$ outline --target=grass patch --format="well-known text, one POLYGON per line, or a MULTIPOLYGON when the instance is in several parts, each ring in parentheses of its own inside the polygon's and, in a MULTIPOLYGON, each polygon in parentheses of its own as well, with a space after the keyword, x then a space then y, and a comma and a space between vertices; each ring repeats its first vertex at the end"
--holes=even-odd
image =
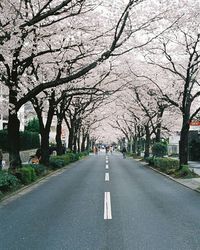
POLYGON ((190 178, 197 178, 199 177, 195 172, 190 170, 188 165, 183 165, 182 168, 175 171, 174 172, 173 174, 172 172, 172 177, 177 178, 189 179, 190 178))

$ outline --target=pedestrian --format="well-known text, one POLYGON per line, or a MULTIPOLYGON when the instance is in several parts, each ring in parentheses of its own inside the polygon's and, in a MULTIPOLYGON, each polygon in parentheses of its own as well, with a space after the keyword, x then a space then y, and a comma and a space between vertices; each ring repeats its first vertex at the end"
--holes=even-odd
POLYGON ((123 155, 123 158, 126 158, 126 152, 127 152, 125 147, 123 147, 122 151, 121 151, 123 155))
POLYGON ((0 149, 0 170, 2 170, 2 166, 3 156, 2 149, 0 149))

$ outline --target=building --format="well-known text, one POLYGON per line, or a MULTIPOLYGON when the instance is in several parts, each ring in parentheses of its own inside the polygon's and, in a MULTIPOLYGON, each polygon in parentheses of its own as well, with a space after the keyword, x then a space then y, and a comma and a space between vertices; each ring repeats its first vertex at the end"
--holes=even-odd
MULTIPOLYGON (((196 121, 192 121, 190 125, 189 136, 189 155, 189 160, 196 161, 200 161, 200 121, 194 120, 196 121)), ((179 154, 179 146, 180 136, 180 132, 175 132, 174 134, 169 137, 168 151, 168 155, 175 156, 179 154)))
MULTIPOLYGON (((0 85, 0 130, 2 130, 7 129, 8 123, 8 115, 9 111, 8 100, 9 100, 8 95, 8 88, 4 85, 1 82, 0 85)), ((25 122, 24 115, 24 106, 22 106, 19 111, 18 113, 18 117, 20 121, 20 131, 24 131, 25 122)))

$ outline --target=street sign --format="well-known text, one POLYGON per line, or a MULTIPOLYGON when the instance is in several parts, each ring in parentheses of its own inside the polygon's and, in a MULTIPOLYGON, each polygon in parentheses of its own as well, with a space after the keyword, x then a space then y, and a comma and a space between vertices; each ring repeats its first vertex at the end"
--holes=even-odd
POLYGON ((196 120, 192 120, 190 123, 190 126, 200 126, 200 121, 196 120))

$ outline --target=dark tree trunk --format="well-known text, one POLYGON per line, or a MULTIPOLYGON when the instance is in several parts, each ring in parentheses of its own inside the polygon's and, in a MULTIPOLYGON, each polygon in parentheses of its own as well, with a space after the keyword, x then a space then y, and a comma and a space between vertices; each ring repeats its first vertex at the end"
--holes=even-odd
POLYGON ((89 151, 90 151, 90 137, 88 133, 87 137, 86 150, 89 151))
POLYGON ((59 118, 58 120, 56 130, 56 139, 57 149, 57 153, 58 155, 62 155, 63 153, 63 149, 61 137, 62 133, 62 122, 59 118))
POLYGON ((156 132, 156 136, 155 140, 156 142, 160 142, 161 140, 161 123, 158 123, 156 132))
POLYGON ((80 154, 81 150, 80 139, 80 133, 78 133, 77 144, 78 151, 80 154))
POLYGON ((187 165, 188 163, 188 148, 189 150, 188 143, 189 127, 189 119, 184 119, 183 125, 181 130, 179 146, 179 153, 180 167, 180 169, 182 165, 187 165))
POLYGON ((40 163, 44 164, 45 166, 49 166, 49 159, 50 155, 49 146, 49 132, 51 132, 47 129, 44 129, 41 133, 41 158, 40 163))
POLYGON ((74 131, 73 133, 73 128, 70 128, 69 131, 68 144, 68 149, 71 151, 73 151, 73 138, 74 136, 73 135, 74 131))
POLYGON ((44 125, 42 114, 42 109, 38 103, 37 99, 36 98, 33 100, 31 101, 33 102, 35 111, 36 111, 39 122, 40 131, 41 139, 41 156, 40 163, 44 164, 45 166, 49 166, 50 151, 49 146, 49 137, 51 125, 54 113, 54 97, 55 93, 52 93, 52 98, 53 99, 49 100, 49 108, 47 116, 46 124, 44 125))
POLYGON ((86 143, 87 135, 83 135, 82 139, 81 148, 81 152, 84 152, 86 149, 86 145, 85 147, 86 143))
POLYGON ((150 136, 151 138, 150 133, 149 126, 147 125, 145 125, 145 138, 146 136, 145 141, 145 149, 144 158, 145 158, 149 157, 150 149, 150 136))
POLYGON ((76 133, 73 137, 73 146, 72 144, 73 152, 76 153, 77 151, 77 137, 76 133))
POLYGON ((13 113, 9 111, 8 128, 8 136, 9 154, 10 168, 14 169, 17 167, 21 167, 21 161, 19 151, 20 153, 20 134, 19 130, 20 126, 20 122, 17 116, 17 113, 13 113))

